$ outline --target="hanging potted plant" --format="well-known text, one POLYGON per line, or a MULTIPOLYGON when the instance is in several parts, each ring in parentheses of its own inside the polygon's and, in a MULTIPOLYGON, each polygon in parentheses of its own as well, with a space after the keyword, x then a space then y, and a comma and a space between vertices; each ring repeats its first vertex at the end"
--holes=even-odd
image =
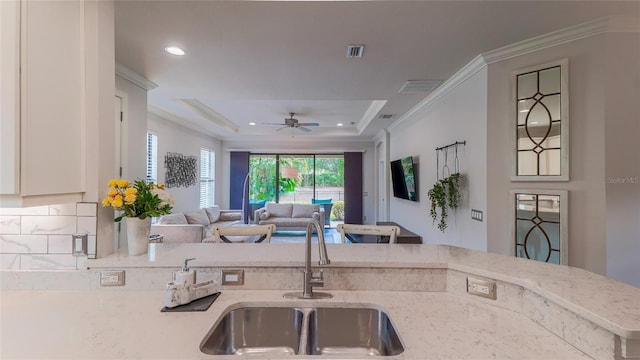
POLYGON ((447 177, 446 177, 436 182, 432 188, 428 193, 428 196, 431 202, 430 215, 433 221, 437 226, 440 231, 444 232, 447 227, 448 208, 455 209, 459 208, 460 198, 460 173, 455 173, 447 177))

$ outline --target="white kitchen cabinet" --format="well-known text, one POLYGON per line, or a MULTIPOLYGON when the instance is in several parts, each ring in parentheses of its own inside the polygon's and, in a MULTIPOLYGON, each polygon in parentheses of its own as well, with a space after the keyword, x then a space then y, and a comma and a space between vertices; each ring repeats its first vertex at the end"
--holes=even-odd
POLYGON ((0 73, 1 154, 0 203, 2 207, 15 207, 81 201, 84 190, 86 165, 85 152, 85 70, 84 1, 0 1, 1 36, 0 73))

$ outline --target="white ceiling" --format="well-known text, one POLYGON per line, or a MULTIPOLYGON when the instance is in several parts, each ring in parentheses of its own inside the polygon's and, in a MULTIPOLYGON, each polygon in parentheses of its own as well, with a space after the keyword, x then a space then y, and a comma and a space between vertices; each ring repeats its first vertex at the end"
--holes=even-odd
POLYGON ((226 140, 244 140, 285 137, 293 135, 289 130, 277 132, 278 126, 267 126, 260 123, 280 123, 292 111, 300 122, 318 122, 320 126, 307 133, 296 130, 295 136, 322 137, 350 141, 369 139, 390 125, 426 97, 428 93, 397 93, 407 80, 445 80, 480 53, 603 16, 640 13, 640 2, 532 1, 313 1, 309 2, 283 1, 119 1, 115 2, 116 62, 159 85, 148 93, 149 106, 157 114, 226 140), (365 44, 364 55, 362 59, 347 59, 348 44, 365 44), (169 45, 181 46, 187 54, 177 58, 162 50, 169 45), (379 119, 379 114, 393 114, 392 119, 379 119))

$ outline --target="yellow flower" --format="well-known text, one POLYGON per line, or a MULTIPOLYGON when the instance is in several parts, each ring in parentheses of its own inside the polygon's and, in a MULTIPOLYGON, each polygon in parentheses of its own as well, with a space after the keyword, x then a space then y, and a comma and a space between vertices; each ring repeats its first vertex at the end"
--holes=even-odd
POLYGON ((114 208, 118 208, 123 206, 123 199, 121 195, 117 195, 113 198, 112 205, 114 208))
POLYGON ((116 179, 117 186, 121 188, 125 188, 129 186, 129 182, 126 180, 122 179, 118 179, 117 181, 116 179))
POLYGON ((109 190, 108 194, 110 197, 114 197, 115 196, 119 193, 118 190, 114 189, 110 189, 112 190, 109 190))
POLYGON ((125 188, 124 194, 127 195, 136 195, 137 193, 137 189, 135 188, 127 188, 126 190, 125 188))
POLYGON ((165 188, 165 187, 164 183, 158 183, 157 186, 158 188, 164 190, 165 188))
POLYGON ((110 206, 112 202, 112 198, 110 196, 103 198, 102 205, 105 206, 110 206))
POLYGON ((112 187, 116 187, 117 185, 117 181, 116 179, 112 179, 108 182, 107 186, 112 187))
POLYGON ((127 194, 129 195, 125 195, 125 199, 124 197, 125 203, 130 205, 132 204, 136 201, 137 197, 135 194, 127 194))

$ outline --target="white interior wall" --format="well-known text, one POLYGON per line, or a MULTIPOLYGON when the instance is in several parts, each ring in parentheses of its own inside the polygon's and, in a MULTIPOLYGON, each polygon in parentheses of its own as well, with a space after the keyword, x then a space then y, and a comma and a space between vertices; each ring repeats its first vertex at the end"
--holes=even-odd
POLYGON ((488 105, 487 202, 488 251, 509 255, 513 246, 509 231, 509 212, 512 206, 509 200, 510 189, 569 189, 569 264, 602 274, 606 271, 606 252, 604 166, 604 133, 605 129, 604 92, 604 35, 599 35, 530 53, 525 55, 494 63, 488 66, 488 105), (570 178, 569 182, 510 182, 510 154, 511 148, 509 126, 510 117, 512 76, 513 71, 565 58, 569 58, 570 178))
MULTIPOLYGON (((390 131, 390 161, 412 155, 418 166, 418 202, 414 202, 395 198, 390 193, 390 220, 398 223, 410 230, 421 235, 425 244, 446 244, 481 250, 486 250, 486 223, 472 220, 470 216, 470 208, 486 211, 486 157, 487 71, 484 67, 433 103, 390 131), (466 146, 458 146, 458 152, 460 173, 464 175, 461 206, 455 211, 449 211, 448 226, 444 234, 439 231, 430 218, 430 202, 427 194, 436 181, 436 153, 435 148, 450 144, 457 141, 466 141, 466 146)), ((448 154, 448 167, 454 169, 454 149, 450 148, 448 154)), ((440 155, 440 167, 444 162, 444 157, 440 155)))
POLYGON ((606 42, 605 113, 605 146, 606 174, 601 180, 605 179, 606 207, 606 274, 610 277, 640 287, 640 156, 640 120, 636 110, 640 96, 640 33, 611 33, 606 35, 606 42))
MULTIPOLYGON (((148 129, 156 133, 158 137, 158 182, 165 182, 166 178, 166 168, 164 162, 165 157, 168 152, 182 154, 186 156, 194 156, 198 157, 198 173, 199 171, 199 160, 201 146, 214 151, 216 164, 215 203, 226 209, 219 201, 223 196, 221 196, 221 186, 219 179, 225 175, 222 169, 221 158, 222 148, 219 140, 209 136, 203 135, 195 131, 172 122, 148 112, 148 129)), ((199 208, 199 182, 198 184, 188 187, 177 187, 167 188, 167 190, 175 199, 175 201, 172 212, 185 212, 199 208)))
MULTIPOLYGON (((318 153, 343 153, 347 151, 363 151, 363 221, 368 224, 375 224, 375 159, 374 146, 372 141, 368 141, 354 142, 313 140, 305 139, 303 135, 286 141, 286 143, 270 141, 246 141, 224 142, 223 146, 225 150, 223 156, 223 174, 224 178, 223 189, 229 189, 229 177, 228 173, 230 164, 230 151, 234 150, 239 151, 245 151, 265 153, 299 153, 303 154, 318 153)), ((224 199, 229 203, 229 194, 227 194, 224 199)))
POLYGON ((125 113, 124 124, 124 129, 121 141, 123 145, 122 152, 122 163, 123 167, 122 178, 132 181, 139 179, 145 179, 146 175, 146 143, 147 121, 147 91, 121 77, 116 74, 116 89, 126 94, 127 98, 125 113))

